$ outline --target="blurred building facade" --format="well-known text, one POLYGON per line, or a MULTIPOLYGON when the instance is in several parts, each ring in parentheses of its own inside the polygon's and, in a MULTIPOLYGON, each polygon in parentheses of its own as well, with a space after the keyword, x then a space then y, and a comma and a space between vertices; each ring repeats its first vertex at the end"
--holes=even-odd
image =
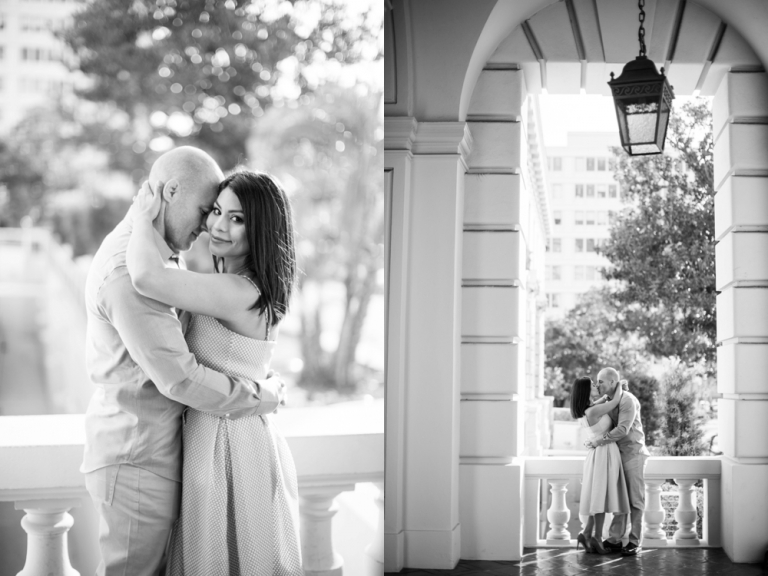
POLYGON ((613 156, 608 148, 620 145, 618 132, 568 133, 566 146, 546 147, 547 161, 547 176, 553 221, 553 232, 547 246, 546 263, 546 296, 549 316, 560 316, 575 306, 578 295, 604 283, 600 270, 610 263, 595 251, 609 236, 609 227, 615 213, 622 209, 618 184, 614 179, 613 156))
POLYGON ((76 76, 68 67, 70 56, 62 41, 54 33, 66 25, 71 14, 83 5, 83 0, 3 0, 0 4, 0 133, 6 133, 23 118, 28 110, 72 91, 76 76))

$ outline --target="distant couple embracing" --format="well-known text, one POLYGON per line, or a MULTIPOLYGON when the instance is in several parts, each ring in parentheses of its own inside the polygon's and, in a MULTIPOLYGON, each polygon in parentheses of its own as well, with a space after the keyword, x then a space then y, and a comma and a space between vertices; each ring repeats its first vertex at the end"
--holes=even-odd
POLYGON ((579 514, 590 516, 583 532, 577 536, 577 547, 583 544, 587 551, 602 554, 617 552, 627 556, 637 555, 640 550, 640 540, 645 503, 644 492, 644 472, 649 453, 645 445, 645 439, 640 416, 641 407, 637 398, 629 392, 625 380, 621 380, 616 369, 608 367, 599 371, 596 384, 588 377, 577 378, 571 390, 571 414, 587 429, 589 452, 585 460, 579 514), (605 513, 614 515, 607 540, 601 542, 605 513), (631 525, 627 545, 621 545, 626 532, 628 514, 631 525))

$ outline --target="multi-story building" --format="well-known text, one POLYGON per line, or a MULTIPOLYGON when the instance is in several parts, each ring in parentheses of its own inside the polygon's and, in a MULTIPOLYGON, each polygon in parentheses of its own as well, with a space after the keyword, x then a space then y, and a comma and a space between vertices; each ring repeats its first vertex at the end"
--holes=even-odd
POLYGON ((68 58, 64 44, 55 35, 55 31, 66 26, 72 13, 84 5, 83 0, 1 0, 0 5, 0 133, 6 133, 25 116, 30 109, 45 104, 58 97, 71 91, 75 76, 65 63, 68 58))
POLYGON ((566 147, 546 147, 547 161, 547 176, 553 219, 553 228, 546 255, 546 290, 549 315, 559 316, 575 306, 578 295, 604 282, 600 270, 609 264, 607 259, 597 253, 595 249, 609 237, 609 226, 615 213, 621 208, 618 184, 613 177, 613 155, 609 148, 620 145, 618 131, 613 132, 572 132, 568 134, 566 147))

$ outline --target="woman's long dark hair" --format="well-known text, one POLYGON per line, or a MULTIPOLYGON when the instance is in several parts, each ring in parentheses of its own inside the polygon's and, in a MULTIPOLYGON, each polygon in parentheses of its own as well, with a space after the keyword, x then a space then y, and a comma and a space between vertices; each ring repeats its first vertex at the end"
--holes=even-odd
POLYGON ((576 379, 571 390, 570 409, 572 417, 577 419, 583 417, 588 406, 589 408, 592 383, 591 377, 581 377, 576 379))
MULTIPOLYGON (((227 177, 219 184, 218 193, 229 187, 240 201, 244 215, 244 223, 250 251, 247 265, 261 294, 250 310, 258 309, 261 314, 266 314, 268 325, 277 325, 287 312, 297 272, 292 213, 290 202, 281 186, 272 176, 262 172, 240 171, 227 177)), ((215 256, 214 265, 219 269, 215 256)))

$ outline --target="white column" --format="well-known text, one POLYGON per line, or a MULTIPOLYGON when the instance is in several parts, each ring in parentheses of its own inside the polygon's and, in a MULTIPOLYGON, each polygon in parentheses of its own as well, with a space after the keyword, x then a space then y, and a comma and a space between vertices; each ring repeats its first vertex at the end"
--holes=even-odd
POLYGON ((465 157, 472 141, 465 122, 423 122, 418 124, 412 143, 408 245, 406 249, 408 281, 405 290, 407 312, 403 334, 405 345, 403 384, 403 491, 402 496, 403 510, 404 566, 416 568, 454 568, 460 557, 461 535, 459 508, 459 411, 461 288, 461 221, 463 212, 465 157))
POLYGON ((338 510, 338 505, 335 501, 335 497, 343 491, 354 490, 354 485, 300 488, 301 544, 303 565, 306 576, 343 576, 343 558, 334 550, 332 538, 332 521, 338 510))
POLYGON ((385 238, 386 253, 385 266, 387 284, 385 305, 387 318, 385 352, 386 371, 385 476, 384 552, 386 572, 399 572, 404 566, 405 534, 405 439, 406 395, 407 317, 411 190, 412 144, 415 137, 416 120, 407 118, 386 118, 385 123, 385 160, 384 187, 386 215, 385 238))
POLYGON ((551 486, 552 502, 547 514, 547 518, 550 524, 550 528, 546 536, 548 545, 570 544, 570 534, 567 529, 567 527, 570 517, 570 512, 567 506, 565 497, 567 490, 568 479, 563 479, 551 480, 547 480, 551 486))
POLYGON ((661 527, 665 518, 665 512, 661 503, 661 486, 665 480, 662 479, 645 479, 646 501, 646 506, 643 518, 645 529, 643 535, 643 545, 651 547, 663 547, 667 545, 667 541, 665 533, 661 527))
POLYGON ((717 316, 718 362, 718 390, 723 395, 718 401, 719 442, 722 452, 722 545, 731 560, 738 563, 755 563, 763 560, 768 529, 768 492, 760 487, 768 486, 768 381, 760 377, 768 367, 768 213, 768 101, 764 98, 768 87, 768 77, 764 72, 742 73, 729 72, 717 90, 713 106, 715 210, 717 316))
MULTIPOLYGON (((461 376, 460 507, 462 526, 461 558, 491 560, 519 560, 522 555, 523 540, 536 540, 535 526, 527 526, 524 535, 521 520, 524 515, 530 518, 535 510, 524 506, 523 493, 526 489, 521 460, 525 443, 525 388, 526 240, 528 217, 527 191, 521 169, 524 164, 525 140, 521 119, 521 109, 526 96, 522 72, 511 70, 484 70, 472 95, 468 118, 473 143, 464 179, 465 193, 463 220, 461 351, 461 376)), ((533 426, 528 430, 535 435, 533 426)))
POLYGON ((697 514, 696 506, 694 501, 695 495, 693 487, 696 481, 695 479, 674 479, 678 485, 679 498, 678 505, 674 514, 678 524, 678 529, 673 536, 676 545, 681 546, 699 546, 699 541, 695 529, 697 514))
POLYGON ((67 533, 74 523, 73 518, 68 512, 71 508, 81 505, 80 499, 52 499, 50 500, 15 501, 15 508, 27 512, 20 523, 28 536, 27 552, 25 566, 18 576, 79 576, 79 572, 73 569, 70 563, 67 542, 67 533))

